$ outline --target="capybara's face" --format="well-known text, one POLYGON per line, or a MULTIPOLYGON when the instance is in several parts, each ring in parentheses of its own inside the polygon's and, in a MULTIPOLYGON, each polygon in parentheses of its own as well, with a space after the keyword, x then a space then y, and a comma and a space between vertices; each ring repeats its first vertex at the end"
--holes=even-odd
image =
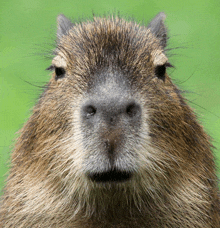
POLYGON ((95 21, 71 27, 67 34, 61 37, 52 64, 53 76, 44 95, 44 99, 53 101, 54 112, 58 113, 53 121, 60 121, 64 130, 59 139, 61 145, 57 147, 61 161, 57 160, 60 167, 62 163, 62 157, 69 161, 68 168, 63 167, 65 178, 76 179, 82 183, 91 183, 95 186, 140 183, 146 187, 161 185, 168 172, 167 167, 172 168, 172 163, 178 163, 175 153, 175 148, 167 150, 168 144, 173 142, 167 142, 167 136, 176 141, 171 137, 172 131, 168 122, 178 122, 178 112, 181 112, 180 101, 176 87, 172 84, 166 73, 166 68, 170 65, 164 53, 163 46, 151 31, 150 28, 146 28, 117 19, 95 19, 95 21))
POLYGON ((166 54, 167 32, 164 24, 165 14, 160 12, 146 27, 114 17, 98 18, 79 24, 74 24, 62 14, 58 16, 57 44, 51 66, 52 77, 39 101, 33 109, 33 113, 21 131, 12 156, 12 164, 0 213, 0 226, 9 227, 116 227, 219 227, 219 201, 213 156, 209 139, 196 117, 166 72, 167 67, 171 67, 166 54))

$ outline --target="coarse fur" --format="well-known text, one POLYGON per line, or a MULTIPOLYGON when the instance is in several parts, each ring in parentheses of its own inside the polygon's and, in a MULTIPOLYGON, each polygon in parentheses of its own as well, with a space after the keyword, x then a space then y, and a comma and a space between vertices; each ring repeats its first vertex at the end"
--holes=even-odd
POLYGON ((167 43, 167 32, 164 24, 165 14, 160 12, 147 27, 116 17, 95 18, 91 21, 73 24, 63 15, 58 15, 57 46, 52 64, 53 75, 39 101, 33 110, 33 114, 21 130, 11 158, 11 166, 0 208, 0 228, 19 227, 107 228, 162 228, 174 228, 178 227, 189 228, 215 228, 220 227, 218 188, 212 148, 209 137, 204 131, 191 108, 187 104, 180 91, 165 72, 166 67, 170 66, 165 50, 167 43), (125 104, 127 117, 120 108, 125 104), (104 118, 97 111, 105 113, 104 118))

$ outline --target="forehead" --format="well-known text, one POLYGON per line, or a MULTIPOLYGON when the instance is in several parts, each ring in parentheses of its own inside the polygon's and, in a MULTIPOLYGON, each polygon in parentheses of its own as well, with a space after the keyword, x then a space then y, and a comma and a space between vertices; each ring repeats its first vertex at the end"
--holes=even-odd
POLYGON ((120 69, 116 69, 112 67, 108 67, 110 68, 102 68, 94 74, 89 77, 88 83, 88 87, 87 91, 89 92, 93 92, 94 91, 99 93, 97 94, 106 94, 111 91, 111 93, 116 94, 118 93, 118 87, 120 87, 120 90, 127 90, 131 87, 131 83, 130 76, 124 72, 123 73, 120 69))
POLYGON ((131 87, 134 82, 138 82, 137 77, 142 78, 141 80, 152 74, 154 65, 167 61, 167 59, 163 53, 163 49, 160 45, 159 41, 154 34, 152 34, 150 29, 139 25, 134 22, 128 22, 123 19, 113 18, 94 18, 93 22, 85 22, 73 25, 70 29, 67 34, 64 35, 58 44, 56 51, 56 55, 53 61, 54 65, 60 67, 64 67, 70 75, 73 75, 83 83, 90 90, 96 86, 107 82, 112 88, 118 84, 121 86, 131 87))
POLYGON ((81 67, 84 65, 85 67, 89 66, 90 70, 94 66, 99 67, 97 66, 107 67, 111 65, 117 65, 121 68, 125 67, 129 68, 129 65, 133 67, 141 62, 147 62, 150 60, 152 51, 155 50, 161 49, 157 38, 145 27, 132 22, 126 22, 125 20, 116 18, 95 18, 94 21, 74 25, 69 31, 61 40, 57 48, 57 53, 63 53, 68 61, 70 63, 81 67))

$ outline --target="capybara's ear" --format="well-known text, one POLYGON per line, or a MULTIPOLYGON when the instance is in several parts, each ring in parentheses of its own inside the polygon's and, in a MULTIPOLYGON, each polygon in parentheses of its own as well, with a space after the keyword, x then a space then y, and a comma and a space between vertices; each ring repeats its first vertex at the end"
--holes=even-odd
POLYGON ((60 14, 59 16, 58 14, 57 21, 57 40, 59 44, 60 39, 65 35, 67 34, 69 30, 74 24, 66 17, 62 14, 60 14))
POLYGON ((165 13, 161 12, 155 16, 153 20, 149 23, 148 27, 151 31, 160 41, 161 46, 164 48, 166 47, 167 41, 167 30, 165 26, 164 21, 166 17, 165 13))

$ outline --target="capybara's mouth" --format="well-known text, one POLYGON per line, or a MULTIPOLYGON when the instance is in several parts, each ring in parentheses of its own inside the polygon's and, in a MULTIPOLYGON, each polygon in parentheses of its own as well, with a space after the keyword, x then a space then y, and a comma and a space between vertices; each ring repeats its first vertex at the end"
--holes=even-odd
POLYGON ((89 178, 93 181, 98 182, 123 182, 128 180, 131 179, 132 175, 132 173, 127 171, 113 170, 109 170, 111 171, 107 171, 98 173, 92 173, 88 174, 89 178))

